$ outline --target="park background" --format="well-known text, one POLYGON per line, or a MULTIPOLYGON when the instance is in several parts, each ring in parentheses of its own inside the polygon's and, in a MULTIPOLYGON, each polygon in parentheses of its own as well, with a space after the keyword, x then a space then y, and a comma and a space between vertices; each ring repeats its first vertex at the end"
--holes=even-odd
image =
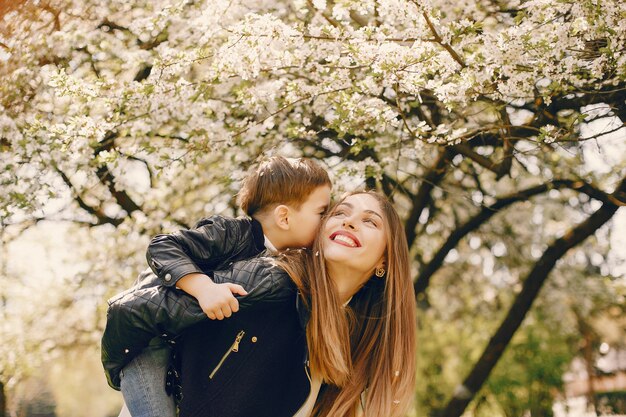
POLYGON ((377 188, 393 199, 405 222, 413 263, 418 310, 419 348, 415 416, 457 417, 587 416, 626 412, 626 208, 626 95, 626 3, 620 0, 214 0, 21 0, 1 0, 0 17, 0 416, 114 417, 120 409, 120 395, 107 387, 99 361, 99 342, 106 314, 106 298, 127 287, 146 266, 144 255, 150 236, 190 226, 207 214, 238 215, 233 199, 244 172, 264 154, 315 157, 333 176, 336 194, 361 186, 377 188))

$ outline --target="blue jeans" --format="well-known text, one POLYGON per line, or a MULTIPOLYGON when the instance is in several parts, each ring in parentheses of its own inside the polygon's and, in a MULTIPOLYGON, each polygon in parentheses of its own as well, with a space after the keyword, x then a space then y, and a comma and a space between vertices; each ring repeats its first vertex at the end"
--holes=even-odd
POLYGON ((170 349, 166 346, 150 346, 123 368, 120 375, 121 381, 120 386, 127 407, 132 417, 176 417, 176 408, 173 397, 166 394, 165 389, 165 379, 170 357, 170 349))

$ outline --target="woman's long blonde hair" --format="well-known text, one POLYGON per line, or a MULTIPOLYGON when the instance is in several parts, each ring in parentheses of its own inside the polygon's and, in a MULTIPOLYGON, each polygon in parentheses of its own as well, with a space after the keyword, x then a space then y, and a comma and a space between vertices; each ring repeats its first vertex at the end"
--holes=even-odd
POLYGON ((364 407, 364 417, 402 417, 411 404, 415 388, 416 312, 415 297, 409 269, 409 259, 407 243, 402 223, 397 213, 387 198, 375 192, 368 191, 349 194, 367 194, 376 198, 383 213, 386 233, 386 273, 383 278, 373 276, 353 297, 348 307, 344 308, 341 304, 334 284, 328 275, 323 256, 321 234, 315 242, 311 251, 289 251, 277 262, 291 275, 311 313, 306 331, 312 373, 322 378, 326 384, 319 396, 314 411, 315 417, 355 417, 360 406, 364 407))

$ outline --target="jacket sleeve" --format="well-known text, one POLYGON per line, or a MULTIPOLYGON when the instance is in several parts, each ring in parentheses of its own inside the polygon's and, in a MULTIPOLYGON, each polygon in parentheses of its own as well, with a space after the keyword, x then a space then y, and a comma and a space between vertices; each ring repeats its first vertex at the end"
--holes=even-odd
POLYGON ((154 237, 149 245, 146 256, 150 267, 159 278, 159 283, 169 287, 174 287, 180 278, 191 273, 206 273, 221 268, 228 262, 249 258, 258 254, 264 249, 264 238, 261 226, 257 221, 245 218, 230 218, 219 216, 213 216, 202 220, 191 230, 181 230, 171 234, 161 234, 154 237))
POLYGON ((288 275, 283 269, 276 265, 271 257, 258 257, 233 263, 228 270, 214 271, 211 275, 214 281, 218 283, 229 282, 235 283, 241 285, 248 293, 244 296, 237 296, 240 309, 244 309, 261 302, 270 302, 282 300, 285 297, 293 297, 297 292, 296 286, 288 275))
POLYGON ((194 298, 177 289, 172 289, 161 286, 135 288, 124 292, 114 297, 108 301, 107 320, 101 343, 101 359, 109 385, 113 388, 119 390, 120 384, 120 370, 148 346, 153 337, 161 337, 174 345, 176 337, 186 328, 207 318, 194 298))

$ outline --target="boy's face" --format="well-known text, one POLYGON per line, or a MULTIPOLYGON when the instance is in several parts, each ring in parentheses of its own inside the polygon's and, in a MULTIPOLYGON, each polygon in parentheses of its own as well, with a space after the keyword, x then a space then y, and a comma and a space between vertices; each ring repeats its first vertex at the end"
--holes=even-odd
POLYGON ((287 247, 294 248, 311 246, 315 238, 323 215, 326 211, 330 202, 330 194, 331 190, 329 186, 320 186, 313 191, 305 202, 301 205, 299 209, 292 209, 289 216, 290 230, 290 238, 287 247))

